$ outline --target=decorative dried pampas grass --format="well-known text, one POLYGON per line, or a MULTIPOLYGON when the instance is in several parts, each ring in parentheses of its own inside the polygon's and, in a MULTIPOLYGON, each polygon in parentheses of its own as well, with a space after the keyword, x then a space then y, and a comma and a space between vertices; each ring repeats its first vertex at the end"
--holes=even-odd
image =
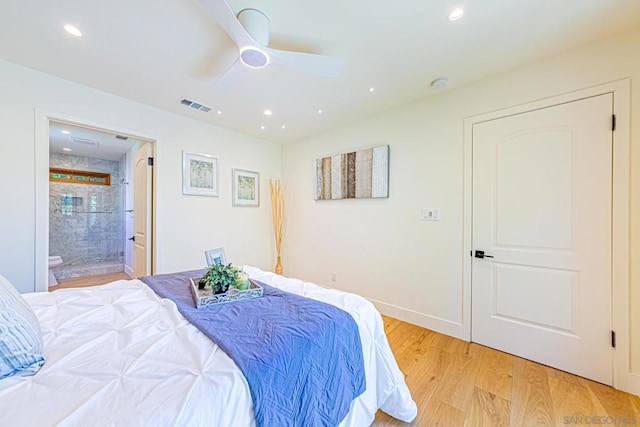
POLYGON ((274 228, 277 261, 273 271, 277 274, 282 274, 283 270, 281 262, 281 249, 284 213, 284 189, 279 178, 274 181, 269 180, 271 201, 273 229, 274 228))

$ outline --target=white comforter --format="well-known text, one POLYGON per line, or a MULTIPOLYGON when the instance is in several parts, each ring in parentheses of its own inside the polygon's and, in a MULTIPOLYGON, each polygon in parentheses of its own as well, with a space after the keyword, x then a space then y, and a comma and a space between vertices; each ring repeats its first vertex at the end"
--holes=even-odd
MULTIPOLYGON (((0 426, 94 425, 101 426, 255 426, 250 394, 246 380, 230 358, 196 328, 183 318, 172 301, 160 298, 141 281, 116 281, 103 286, 83 289, 62 289, 54 292, 24 295, 41 322, 44 338, 46 363, 36 375, 31 377, 11 377, 0 381, 0 426)), ((363 348, 367 385, 366 391, 352 402, 351 410, 340 426, 369 426, 378 408, 399 419, 409 421, 415 417, 417 410, 387 342, 381 318, 371 303, 358 296, 279 276, 250 267, 244 267, 250 276, 281 289, 332 304, 350 313, 358 324, 363 348)))

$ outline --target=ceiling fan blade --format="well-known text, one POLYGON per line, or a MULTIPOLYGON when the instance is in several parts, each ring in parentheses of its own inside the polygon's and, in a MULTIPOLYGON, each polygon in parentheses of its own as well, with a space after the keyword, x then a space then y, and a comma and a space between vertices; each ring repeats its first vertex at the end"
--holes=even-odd
POLYGON ((229 69, 220 75, 213 84, 213 90, 219 95, 225 94, 236 87, 241 79, 248 73, 249 69, 241 63, 240 59, 238 58, 229 69))
POLYGON ((240 50, 248 46, 259 47, 258 43, 249 35, 237 18, 235 14, 225 0, 200 0, 200 2, 205 8, 216 22, 220 25, 234 42, 240 50))
POLYGON ((280 50, 266 48, 262 48, 270 57, 270 63, 284 65, 292 67, 304 72, 327 77, 338 77, 343 65, 343 60, 338 58, 328 56, 313 54, 280 50))

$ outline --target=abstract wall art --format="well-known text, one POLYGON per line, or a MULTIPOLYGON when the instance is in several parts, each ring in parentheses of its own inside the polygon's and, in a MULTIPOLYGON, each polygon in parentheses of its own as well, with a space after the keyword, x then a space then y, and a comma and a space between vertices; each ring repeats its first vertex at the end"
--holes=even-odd
POLYGON ((389 146, 385 145, 368 149, 315 159, 315 200, 328 200, 362 198, 389 198, 389 146))

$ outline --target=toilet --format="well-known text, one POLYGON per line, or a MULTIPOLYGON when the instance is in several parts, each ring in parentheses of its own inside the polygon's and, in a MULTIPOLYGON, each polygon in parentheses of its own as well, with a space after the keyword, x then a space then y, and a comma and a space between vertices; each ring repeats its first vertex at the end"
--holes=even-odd
POLYGON ((59 256, 49 256, 49 261, 48 259, 49 267, 49 276, 48 285, 49 287, 57 285, 57 280, 52 270, 54 268, 61 265, 63 262, 62 258, 59 256))

